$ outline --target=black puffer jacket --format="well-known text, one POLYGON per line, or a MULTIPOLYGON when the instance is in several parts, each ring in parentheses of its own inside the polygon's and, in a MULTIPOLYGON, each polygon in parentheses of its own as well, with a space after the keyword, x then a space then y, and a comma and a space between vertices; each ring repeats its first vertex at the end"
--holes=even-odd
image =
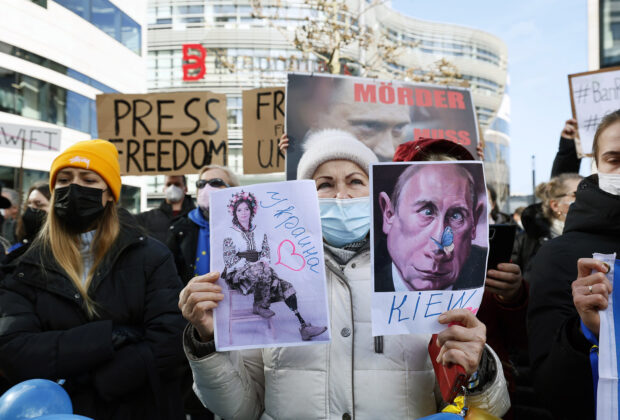
POLYGON ((573 419, 586 420, 595 418, 592 377, 589 359, 590 344, 583 336, 579 328, 579 317, 573 303, 571 284, 577 277, 577 259, 584 257, 592 257, 593 253, 620 253, 620 197, 609 194, 599 189, 597 175, 585 179, 579 184, 575 203, 570 207, 563 234, 542 246, 534 260, 530 280, 530 303, 528 313, 528 329, 530 356, 537 394, 549 407, 555 419, 573 419))
POLYGON ((168 240, 171 227, 174 221, 185 216, 196 207, 191 196, 185 195, 180 212, 175 216, 173 213, 172 206, 164 200, 159 207, 139 214, 135 216, 139 224, 145 229, 147 233, 165 244, 168 240))
POLYGON ((179 274, 185 285, 194 275, 194 263, 196 256, 198 237, 200 228, 186 216, 177 219, 170 228, 171 232, 167 243, 174 256, 176 266, 179 274))
POLYGON ((91 321, 86 314, 81 296, 51 254, 35 243, 14 268, 0 283, 0 368, 12 384, 31 378, 64 379, 76 413, 97 419, 184 419, 179 378, 185 365, 181 336, 185 323, 176 304, 181 286, 170 251, 162 244, 143 235, 127 222, 122 225, 120 236, 97 270, 89 291, 99 315, 91 321), (129 326, 143 332, 142 340, 113 350, 112 331, 119 326, 129 326))

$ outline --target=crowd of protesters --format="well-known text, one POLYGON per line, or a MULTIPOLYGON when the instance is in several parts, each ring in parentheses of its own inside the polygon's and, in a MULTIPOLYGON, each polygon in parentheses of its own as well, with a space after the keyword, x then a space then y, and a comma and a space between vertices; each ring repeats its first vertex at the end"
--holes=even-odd
MULTIPOLYGON (((75 413, 97 419, 222 419, 418 418, 440 412, 444 406, 427 349, 430 335, 372 336, 370 321, 371 265, 369 232, 369 165, 379 160, 373 151, 349 133, 333 129, 326 135, 310 135, 297 169, 297 179, 314 180, 321 207, 347 201, 351 212, 340 214, 338 222, 323 219, 324 248, 331 328, 338 332, 345 326, 353 330, 350 336, 333 335, 331 343, 300 347, 221 352, 215 351, 213 311, 226 295, 216 282, 221 276, 210 267, 209 197, 213 191, 240 185, 236 175, 228 168, 215 165, 205 166, 198 175, 196 201, 189 195, 186 176, 166 176, 163 200, 158 208, 134 216, 119 206, 121 182, 117 150, 104 140, 80 141, 59 154, 51 165, 49 181, 32 184, 21 202, 15 190, 1 190, 3 253, 0 275, 0 391, 29 378, 61 380, 73 403, 75 413), (351 213, 366 219, 368 227, 361 235, 347 227, 351 213)), ((465 309, 449 310, 438 319, 447 328, 437 336, 440 364, 459 364, 472 379, 467 386, 467 405, 505 419, 595 419, 595 379, 590 356, 598 341, 599 311, 606 308, 611 286, 604 274, 610 268, 592 258, 592 253, 620 253, 620 109, 603 118, 594 138, 593 156, 598 172, 584 179, 578 173, 581 165, 575 148, 576 122, 569 119, 563 129, 550 180, 537 187, 539 202, 508 215, 501 212, 495 189, 487 187, 490 223, 518 225, 512 260, 488 268, 482 304, 477 316, 465 309)), ((459 144, 439 139, 423 139, 399 145, 394 161, 476 160, 485 158, 481 144, 475 157, 459 144)), ((290 292, 280 296, 300 320, 300 332, 304 341, 322 333, 325 327, 306 325, 290 292)), ((268 317, 269 308, 254 304, 255 313, 268 317)), ((284 153, 290 142, 285 134, 279 141, 284 153)))

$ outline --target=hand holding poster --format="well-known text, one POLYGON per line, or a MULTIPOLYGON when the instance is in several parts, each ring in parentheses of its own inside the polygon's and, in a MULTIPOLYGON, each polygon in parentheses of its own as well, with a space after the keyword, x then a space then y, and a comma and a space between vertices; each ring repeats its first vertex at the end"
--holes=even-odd
POLYGON ((568 75, 573 118, 577 120, 578 124, 579 138, 575 140, 579 156, 591 155, 594 135, 601 120, 604 116, 620 108, 620 67, 568 75))
POLYGON ((369 147, 382 161, 391 161, 397 146, 401 143, 420 138, 444 138, 464 146, 473 156, 477 155, 478 134, 475 110, 469 89, 396 81, 387 81, 346 76, 288 74, 286 128, 290 142, 287 151, 287 179, 295 179, 298 161, 303 153, 303 145, 311 133, 323 129, 338 129, 347 131, 369 147))
POLYGON ((372 270, 375 288, 372 299, 372 323, 373 335, 383 335, 417 333, 437 333, 447 327, 438 323, 439 314, 452 309, 465 308, 476 314, 483 295, 488 249, 488 227, 485 182, 482 162, 454 162, 373 163, 370 168, 371 197, 373 201, 371 239, 372 270))
POLYGON ((211 164, 227 165, 228 149, 226 95, 205 91, 191 92, 157 93, 140 95, 112 94, 97 95, 97 118, 99 137, 110 141, 117 147, 122 175, 153 175, 157 174, 176 175, 196 173, 205 166, 211 164))
POLYGON ((316 187, 313 181, 298 181, 264 184, 233 188, 212 192, 210 201, 211 251, 211 269, 222 273, 218 283, 222 288, 225 298, 214 311, 216 347, 218 351, 247 348, 294 346, 330 341, 330 337, 322 238, 316 187))
POLYGON ((278 140, 284 132, 285 87, 273 87, 248 90, 243 91, 242 95, 243 101, 243 152, 244 174, 251 174, 279 172, 285 172, 285 157, 278 147, 278 140))

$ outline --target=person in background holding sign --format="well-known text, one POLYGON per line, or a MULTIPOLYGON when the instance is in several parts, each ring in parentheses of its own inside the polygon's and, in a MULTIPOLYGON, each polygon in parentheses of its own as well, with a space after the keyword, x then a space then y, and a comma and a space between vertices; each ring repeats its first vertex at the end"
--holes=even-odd
POLYGON ((587 420, 595 418, 594 390, 590 356, 599 331, 599 311, 607 307, 607 299, 612 288, 600 272, 605 273, 607 268, 591 258, 594 253, 609 254, 620 253, 620 109, 603 118, 594 136, 593 153, 599 172, 584 179, 578 186, 574 203, 569 207, 563 234, 541 247, 534 260, 529 280, 531 288, 528 318, 530 353, 535 388, 542 401, 546 403, 555 418, 587 420))
POLYGON ((224 188, 239 186, 238 178, 229 168, 217 165, 208 165, 200 170, 199 179, 196 183, 197 191, 197 208, 192 209, 187 215, 177 218, 172 224, 168 241, 168 246, 174 255, 178 273, 185 285, 193 276, 207 274, 210 270, 210 258, 209 245, 210 241, 209 216, 209 204, 210 192, 224 188))
POLYGON ((0 369, 13 384, 33 377, 56 381, 65 380, 64 387, 71 398, 75 413, 100 420, 146 419, 184 420, 179 378, 184 365, 181 337, 184 322, 175 303, 182 287, 170 252, 162 243, 142 235, 131 215, 116 206, 122 189, 117 150, 109 141, 89 140, 76 143, 55 158, 50 169, 50 189, 53 194, 46 223, 39 237, 19 261, 13 273, 0 281, 0 369))
MULTIPOLYGON (((196 391, 204 404, 225 419, 256 419, 262 416, 281 419, 304 418, 351 418, 414 419, 438 412, 441 397, 435 393, 436 383, 427 348, 430 335, 404 335, 372 338, 370 323, 371 276, 369 243, 370 213, 368 166, 378 160, 375 154, 350 134, 339 130, 327 130, 313 134, 298 167, 297 179, 314 179, 319 197, 326 260, 331 329, 340 333, 334 335, 330 344, 307 347, 266 348, 259 351, 218 353, 214 352, 212 310, 224 297, 219 286, 212 284, 220 277, 218 272, 194 278, 181 294, 179 304, 190 324, 184 335, 185 350, 194 374, 196 391)), ((501 364, 489 347, 485 347, 485 327, 465 308, 443 313, 439 321, 446 325, 458 322, 463 326, 452 325, 439 334, 438 342, 442 348, 438 357, 441 364, 456 363, 463 366, 468 375, 478 372, 479 381, 469 389, 468 405, 483 407, 499 417, 505 413, 509 405, 501 364)))
POLYGON ((136 216, 137 222, 146 229, 147 233, 162 242, 167 243, 172 225, 176 219, 186 216, 195 206, 191 196, 187 194, 187 180, 185 176, 165 176, 164 190, 165 199, 159 207, 142 213, 136 216))
POLYGON ((558 152, 557 152, 552 165, 551 177, 554 177, 564 173, 579 173, 581 160, 578 156, 575 142, 578 135, 578 122, 573 118, 566 120, 565 125, 561 133, 558 152))

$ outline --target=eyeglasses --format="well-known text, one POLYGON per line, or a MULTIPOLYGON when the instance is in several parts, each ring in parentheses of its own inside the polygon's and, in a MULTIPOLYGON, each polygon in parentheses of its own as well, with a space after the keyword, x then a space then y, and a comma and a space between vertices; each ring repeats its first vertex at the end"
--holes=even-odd
POLYGON ((560 198, 567 197, 576 198, 576 195, 577 191, 573 191, 559 196, 556 198, 560 198))
POLYGON ((211 186, 216 188, 220 188, 224 187, 228 188, 229 186, 225 181, 220 178, 214 178, 212 179, 207 180, 203 179, 200 179, 196 181, 196 186, 199 190, 200 189, 204 188, 207 184, 211 186))

